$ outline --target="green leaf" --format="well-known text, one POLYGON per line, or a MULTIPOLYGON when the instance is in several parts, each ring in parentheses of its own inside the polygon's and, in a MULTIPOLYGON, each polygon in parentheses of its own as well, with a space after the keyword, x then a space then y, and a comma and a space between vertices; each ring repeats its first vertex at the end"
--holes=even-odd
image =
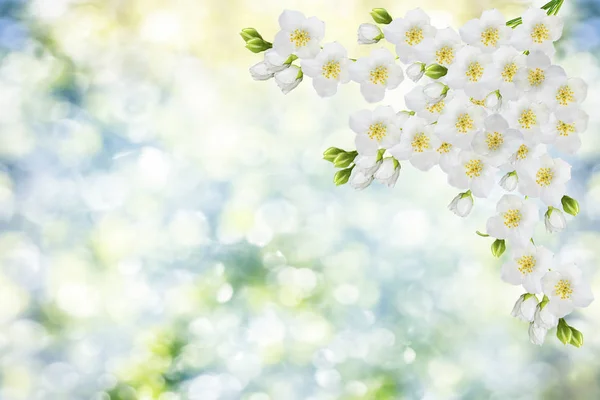
POLYGON ((265 41, 261 38, 252 38, 246 42, 246 48, 247 48, 254 53, 258 53, 268 50, 266 49, 272 48, 272 44, 269 42, 265 41))
POLYGON ((572 337, 572 331, 570 327, 568 325, 563 318, 560 318, 559 321, 557 329, 557 338, 565 345, 571 341, 572 337))
POLYGON ((493 255, 497 258, 501 257, 504 252, 505 252, 506 248, 505 240, 497 239, 492 243, 491 247, 491 251, 493 255))
POLYGON ((346 152, 343 150, 335 147, 331 147, 324 151, 323 155, 323 159, 327 160, 325 161, 333 162, 337 155, 346 152))
POLYGON ((244 40, 246 42, 247 42, 252 39, 256 38, 263 39, 256 29, 252 28, 245 28, 241 30, 240 35, 244 40))
POLYGON ((445 67, 441 65, 437 64, 431 64, 425 68, 425 75, 433 79, 438 79, 446 75, 448 71, 449 70, 445 67))
POLYGON ((561 201, 563 208, 564 211, 569 214, 574 216, 578 215, 579 211, 580 211, 579 204, 576 200, 566 195, 562 197, 561 201))
POLYGON ((392 22, 392 18, 391 16, 386 9, 382 8, 373 8, 370 14, 375 22, 379 24, 388 24, 392 22))
POLYGON ((571 339, 569 343, 574 346, 578 348, 582 347, 584 342, 583 334, 579 331, 576 329, 572 327, 570 327, 572 334, 572 335, 571 339))
POLYGON ((349 166, 353 162, 356 157, 358 153, 355 151, 351 152, 347 152, 339 153, 335 158, 333 162, 334 166, 337 168, 345 168, 349 166))
POLYGON ((345 168, 347 169, 338 170, 334 176, 334 182, 336 186, 338 186, 343 185, 347 183, 351 174, 352 168, 345 168))

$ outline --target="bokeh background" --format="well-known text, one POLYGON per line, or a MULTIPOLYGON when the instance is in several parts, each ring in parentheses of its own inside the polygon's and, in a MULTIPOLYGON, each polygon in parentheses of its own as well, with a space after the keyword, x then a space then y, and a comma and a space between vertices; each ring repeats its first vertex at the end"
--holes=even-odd
MULTIPOLYGON (((253 82, 247 69, 262 58, 246 50, 238 32, 242 27, 256 26, 268 41, 277 31, 277 15, 287 7, 327 21, 326 41, 338 40, 358 57, 371 49, 356 45, 356 29, 373 7, 385 7, 396 17, 418 4, 410 1, 313 0, 0 0, 0 400, 74 399, 245 400, 414 399, 600 399, 600 300, 567 320, 585 334, 584 348, 564 347, 551 332, 542 348, 529 344, 526 324, 509 317, 512 305, 523 290, 503 283, 498 276, 501 262, 490 255, 491 240, 477 236, 501 193, 488 201, 478 201, 471 217, 461 220, 445 208, 455 194, 438 168, 425 175, 406 165, 394 190, 376 184, 362 192, 332 185, 333 167, 320 158, 327 146, 353 148, 353 135, 346 125, 349 113, 367 107, 355 84, 344 86, 335 98, 319 99, 308 80, 287 96, 282 95, 273 81, 253 82)), ((585 107, 592 119, 580 154, 566 159, 574 165, 569 194, 580 200, 582 212, 562 234, 549 236, 540 225, 535 239, 579 263, 600 298, 600 274, 596 272, 600 254, 600 141, 598 137, 600 96, 600 3, 596 0, 566 0, 561 13, 567 23, 556 60, 572 75, 582 76, 591 85, 585 107)), ((432 17, 437 27, 458 26, 488 8, 499 7, 509 19, 520 15, 530 1, 424 0, 418 2, 432 17)), ((383 102, 403 110, 403 95, 412 87, 407 81, 383 102)))

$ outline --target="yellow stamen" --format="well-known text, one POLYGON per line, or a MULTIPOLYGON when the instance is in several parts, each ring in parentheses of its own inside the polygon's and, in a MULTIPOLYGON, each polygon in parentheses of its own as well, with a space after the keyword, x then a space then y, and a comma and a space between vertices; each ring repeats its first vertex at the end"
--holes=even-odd
POLYGON ((542 23, 537 23, 534 27, 531 33, 531 37, 534 42, 540 44, 544 42, 545 41, 550 39, 550 33, 547 27, 542 23))
POLYGON ((501 72, 502 77, 505 82, 513 82, 515 76, 518 70, 518 69, 517 65, 513 62, 512 62, 505 65, 502 74, 501 72))
POLYGON ((497 151, 502 145, 504 141, 503 136, 501 133, 497 132, 492 132, 494 133, 487 133, 486 138, 486 142, 490 151, 497 151))
POLYGON ((336 61, 330 61, 326 63, 325 63, 322 68, 322 73, 325 78, 330 79, 338 79, 341 72, 340 62, 336 61))
POLYGON ((474 122, 470 115, 466 113, 462 113, 464 114, 460 114, 455 125, 455 127, 459 133, 461 133, 466 134, 466 133, 474 128, 474 122))
POLYGON ((554 173, 551 168, 550 168, 544 167, 546 168, 540 168, 536 174, 536 183, 541 186, 546 187, 550 185, 551 184, 554 177, 554 173))
POLYGON ((438 64, 444 65, 448 65, 452 63, 454 59, 454 50, 449 46, 443 46, 443 47, 437 50, 436 53, 436 60, 438 64))
POLYGON ((528 157, 529 149, 525 144, 522 144, 518 149, 516 153, 516 158, 519 160, 523 160, 528 157))
POLYGON ((565 106, 569 104, 570 102, 574 102, 575 101, 574 92, 568 85, 564 85, 559 88, 557 92, 556 99, 559 103, 560 104, 565 106))
POLYGON ((408 45, 413 46, 419 44, 424 38, 422 29, 418 27, 414 27, 410 29, 405 33, 405 40, 408 45))
POLYGON ((490 46, 495 47, 500 38, 499 35, 499 30, 496 28, 487 28, 486 30, 481 33, 481 41, 486 47, 490 46))
POLYGON ((481 79, 482 75, 483 77, 484 69, 479 62, 475 61, 470 63, 465 74, 469 79, 472 82, 477 82, 481 79))
POLYGON ((450 152, 452 148, 453 145, 449 143, 445 142, 443 142, 437 150, 438 153, 442 154, 446 154, 450 152))
POLYGON ((430 148, 430 139, 426 134, 421 132, 422 133, 417 133, 414 137, 412 143, 413 151, 419 153, 421 153, 430 148))
POLYGON ((513 228, 517 228, 520 224, 521 218, 522 218, 520 210, 516 209, 510 209, 503 214, 504 222, 505 226, 512 229, 513 228))
POLYGON ((383 66, 378 66, 370 72, 370 81, 375 84, 379 84, 386 85, 389 74, 388 76, 388 71, 387 67, 383 66))
POLYGON ((555 290, 555 295, 560 297, 563 300, 569 299, 573 293, 573 288, 572 290, 571 282, 568 280, 562 279, 557 282, 557 283, 554 288, 555 290))
POLYGON ((290 33, 290 41, 297 47, 303 47, 307 45, 311 38, 309 34, 306 30, 297 29, 290 33))
POLYGON ((387 126, 381 122, 379 122, 372 124, 369 128, 368 135, 371 139, 375 139, 379 141, 384 137, 386 136, 387 132, 387 126))
POLYGON ((534 68, 536 69, 530 69, 528 73, 528 79, 530 86, 532 86, 536 87, 541 85, 545 80, 545 74, 543 70, 539 68, 534 68))
POLYGON ((563 121, 558 121, 557 126, 556 128, 559 133, 559 136, 567 137, 571 134, 576 132, 575 123, 568 124, 563 121))
POLYGON ((427 106, 426 105, 426 110, 433 114, 434 113, 438 113, 438 114, 442 112, 445 106, 445 104, 443 100, 437 103, 427 106))
POLYGON ((519 266, 518 270, 524 275, 526 275, 532 273, 536 264, 536 260, 534 256, 528 255, 526 256, 522 256, 521 258, 517 259, 517 263, 519 266))
POLYGON ((535 125, 537 124, 537 117, 535 113, 531 109, 527 109, 522 112, 520 117, 518 121, 522 128, 526 129, 530 129, 535 125))
POLYGON ((474 159, 472 160, 471 160, 465 164, 465 172, 466 174, 469 178, 480 177, 483 171, 484 165, 482 161, 478 159, 474 159))

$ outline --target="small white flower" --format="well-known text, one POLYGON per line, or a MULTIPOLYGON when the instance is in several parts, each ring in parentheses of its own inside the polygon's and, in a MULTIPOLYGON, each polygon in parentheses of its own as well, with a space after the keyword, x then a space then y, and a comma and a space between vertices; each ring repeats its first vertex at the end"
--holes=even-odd
POLYGON ((358 44, 373 44, 378 42, 383 36, 382 32, 378 26, 374 24, 370 23, 364 23, 359 26, 357 33, 358 39, 358 44))
MULTIPOLYGON (((501 271, 501 279, 506 282, 513 285, 523 285, 524 289, 529 293, 542 293, 541 279, 549 269, 553 267, 553 253, 542 246, 534 246, 530 241, 522 244, 517 244, 512 247, 510 260, 503 264, 501 271)), ((532 320, 534 309, 531 312, 532 320)))
POLYGON ((264 81, 269 79, 273 77, 274 73, 270 71, 267 65, 264 61, 262 61, 250 67, 249 71, 253 79, 259 81, 264 81))
POLYGON ((545 214, 545 224, 546 230, 550 233, 560 232, 566 228, 566 220, 564 214, 559 208, 549 207, 547 212, 545 214))
POLYGON ((462 149, 469 149, 476 133, 484 127, 485 112, 483 108, 475 105, 463 94, 459 93, 450 101, 446 105, 439 119, 435 129, 442 140, 450 143, 462 149))
POLYGON ((589 118, 587 114, 579 108, 573 107, 565 107, 557 110, 551 117, 548 126, 544 129, 545 133, 545 143, 554 144, 558 150, 570 154, 574 154, 581 146, 581 141, 579 134, 585 131, 587 128, 589 118))
POLYGON ((513 45, 519 50, 524 51, 528 50, 533 51, 539 50, 550 56, 554 55, 555 51, 553 42, 558 40, 562 36, 563 22, 559 17, 547 15, 546 11, 538 8, 529 8, 522 16, 522 24, 515 28, 512 38, 513 45))
MULTIPOLYGON (((362 169, 355 167, 352 171, 350 176, 349 181, 350 186, 357 190, 362 190, 369 186, 374 181, 374 175, 371 171, 362 169)), ((379 167, 379 164, 376 165, 379 167)))
POLYGON ((490 70, 489 78, 491 81, 490 86, 498 89, 504 100, 512 101, 517 99, 522 90, 517 84, 517 79, 521 71, 525 68, 527 56, 511 47, 502 47, 492 54, 493 61, 490 70))
POLYGON ((526 68, 520 68, 514 80, 519 89, 526 92, 530 96, 532 100, 547 101, 546 97, 551 88, 556 88, 558 84, 566 78, 566 73, 562 67, 556 65, 552 65, 549 57, 543 53, 538 51, 530 53, 526 58, 526 68))
POLYGON ((457 195, 451 202, 448 206, 448 209, 456 215, 461 217, 465 217, 469 215, 473 207, 474 203, 473 197, 470 192, 465 192, 457 195))
POLYGON ((382 161, 380 154, 370 155, 369 156, 365 155, 358 154, 354 160, 354 162, 357 168, 362 170, 367 175, 374 175, 381 165, 382 161))
POLYGON ((288 68, 275 74, 274 77, 275 81, 283 93, 286 94, 296 88, 303 79, 302 70, 298 67, 293 65, 288 68))
POLYGON ((497 167, 503 164, 518 148, 522 142, 522 135, 519 131, 509 128, 507 121, 499 114, 492 114, 484 120, 485 130, 479 132, 475 134, 472 144, 473 150, 477 153, 487 157, 489 164, 497 167))
POLYGON ((488 197, 494 185, 495 178, 494 177, 496 169, 488 163, 485 158, 468 150, 462 150, 459 155, 459 159, 457 165, 449 169, 448 174, 448 184, 459 189, 470 189, 473 195, 477 197, 488 197))
POLYGON ((528 293, 520 296, 516 302, 510 315, 520 320, 528 322, 532 322, 534 318, 534 314, 538 303, 536 296, 530 293, 528 293))
POLYGON ((571 166, 566 162, 561 159, 553 159, 548 155, 543 155, 537 159, 533 159, 522 166, 519 175, 519 190, 523 195, 535 198, 539 198, 548 206, 561 207, 561 199, 566 192, 566 183, 571 179, 571 166))
POLYGON ((324 45, 323 50, 313 59, 306 59, 301 62, 303 73, 312 78, 313 78, 313 85, 318 94, 322 97, 329 97, 337 93, 338 85, 349 82, 350 78, 348 68, 350 62, 348 58, 346 49, 340 43, 335 42, 324 45))
POLYGON ((400 164, 393 158, 389 157, 384 159, 381 165, 377 171, 374 175, 375 179, 391 188, 393 188, 395 185, 399 176, 400 170, 400 164))
POLYGON ((272 48, 264 51, 264 62, 266 63, 268 70, 274 73, 279 72, 289 67, 291 65, 288 63, 286 63, 289 57, 283 57, 272 48))
POLYGON ((544 328, 538 326, 534 323, 531 323, 528 330, 530 342, 533 344, 541 346, 544 343, 548 330, 544 328))
POLYGON ((562 109, 571 106, 580 104, 587 96, 587 84, 580 78, 568 78, 563 75, 551 81, 546 85, 541 93, 540 97, 550 108, 555 109, 557 108, 562 109))
POLYGON ((488 219, 486 226, 489 235, 498 239, 507 239, 516 244, 524 245, 529 242, 533 234, 534 228, 539 218, 537 206, 530 200, 524 200, 520 197, 515 195, 506 194, 501 198, 496 207, 497 215, 488 219))
POLYGON ((387 49, 374 49, 368 57, 362 57, 350 65, 350 75, 352 79, 361 85, 361 92, 367 102, 377 102, 382 100, 385 96, 386 89, 394 89, 400 85, 404 78, 402 70, 400 66, 396 64, 394 57, 387 49))
POLYGON ((397 145, 390 149, 390 153, 398 160, 410 160, 411 164, 422 171, 426 171, 432 168, 438 162, 439 156, 438 149, 442 143, 436 135, 434 135, 432 125, 429 125, 426 120, 418 117, 412 117, 404 124, 400 141, 397 145))
POLYGON ((320 52, 320 41, 324 38, 325 26, 324 22, 315 17, 306 18, 303 13, 296 11, 284 10, 279 18, 279 23, 281 30, 276 34, 273 44, 273 49, 282 57, 287 57, 291 54, 295 54, 299 58, 313 58, 320 52))
POLYGON ((484 107, 489 110, 493 112, 497 112, 501 110, 503 103, 503 98, 498 91, 494 91, 487 95, 485 99, 484 100, 484 107))
POLYGON ((372 156, 376 155, 380 147, 388 149, 399 142, 401 130, 398 124, 398 117, 391 106, 379 106, 373 110, 361 110, 351 115, 349 123, 352 130, 357 134, 355 141, 357 151, 362 155, 372 156))
POLYGON ((405 95, 405 103, 407 107, 416 113, 420 117, 425 119, 430 123, 436 122, 443 111, 446 105, 453 97, 452 92, 441 94, 446 86, 437 82, 422 86, 415 86, 410 92, 405 95), (437 98, 433 98, 430 96, 437 96, 437 98), (426 94, 426 89, 428 94, 426 94))
POLYGON ((468 44, 479 48, 485 52, 493 52, 501 46, 509 44, 512 33, 512 29, 506 25, 506 19, 501 12, 496 9, 491 9, 483 12, 480 19, 474 19, 467 22, 460 30, 460 34, 463 40, 468 44))
POLYGON ((423 92, 429 104, 437 103, 446 97, 449 89, 449 87, 440 82, 433 82, 428 84, 423 87, 423 92))
POLYGON ((541 328, 548 329, 552 329, 558 325, 558 318, 548 311, 545 306, 548 303, 541 303, 537 305, 534 315, 534 324, 541 328))
POLYGON ((468 96, 477 99, 482 99, 490 92, 497 89, 491 86, 492 80, 491 56, 472 46, 463 47, 456 55, 456 60, 452 67, 448 71, 446 78, 449 86, 453 89, 463 89, 468 96))
POLYGON ((415 62, 408 67, 406 71, 406 75, 414 82, 416 82, 420 80, 423 76, 425 72, 425 64, 420 62, 415 62))
POLYGON ((422 57, 422 61, 430 64, 435 63, 443 66, 448 67, 454 63, 457 52, 464 46, 459 35, 451 28, 439 29, 434 38, 424 39, 421 46, 422 57))
POLYGON ((549 298, 549 302, 544 308, 559 319, 572 312, 575 307, 587 307, 594 299, 589 284, 583 280, 582 273, 580 269, 573 263, 561 265, 558 269, 554 269, 546 274, 542 280, 542 286, 544 294, 549 298))
POLYGON ((511 172, 509 172, 502 177, 499 184, 503 189, 508 191, 510 192, 514 191, 517 187, 518 183, 518 176, 515 170, 511 172))
POLYGON ((525 97, 520 100, 512 103, 510 108, 506 111, 506 117, 511 128, 517 129, 522 132, 525 143, 530 144, 537 144, 542 142, 544 138, 542 133, 542 129, 548 122, 549 115, 547 107, 541 103, 533 103, 525 97))
POLYGON ((405 18, 396 18, 389 24, 384 27, 384 33, 387 40, 396 45, 396 51, 402 63, 406 64, 419 60, 422 47, 422 43, 425 39, 435 37, 436 29, 431 25, 429 16, 419 8, 406 12, 405 18))

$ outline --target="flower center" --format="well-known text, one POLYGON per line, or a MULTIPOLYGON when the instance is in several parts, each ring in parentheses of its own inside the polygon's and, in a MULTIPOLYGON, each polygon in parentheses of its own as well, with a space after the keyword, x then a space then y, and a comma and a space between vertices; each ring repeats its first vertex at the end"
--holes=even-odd
POLYGON ((542 23, 537 23, 534 27, 531 33, 531 37, 534 42, 540 44, 549 39, 550 39, 550 33, 547 27, 542 23))
POLYGON ((495 47, 500 38, 499 35, 499 30, 496 28, 487 28, 486 30, 481 33, 481 41, 486 47, 491 46, 495 47))
POLYGON ((537 122, 537 118, 535 113, 531 109, 527 109, 522 112, 520 117, 518 121, 522 128, 527 129, 531 129, 537 122))
POLYGON ((413 46, 419 44, 423 39, 424 38, 422 29, 418 27, 414 27, 410 29, 405 33, 405 40, 408 45, 413 46))
POLYGON ((477 100, 472 97, 470 99, 471 103, 475 104, 476 105, 484 107, 485 105, 485 100, 477 100))
POLYGON ((505 226, 512 229, 513 228, 517 228, 519 225, 522 217, 521 214, 520 210, 516 209, 510 209, 504 213, 503 217, 505 226))
POLYGON ((469 79, 472 82, 478 82, 479 80, 482 76, 484 72, 484 69, 478 61, 475 61, 470 63, 465 74, 469 79))
POLYGON ((418 153, 422 153, 425 149, 426 150, 430 148, 430 139, 426 134, 421 132, 422 133, 417 133, 414 137, 412 143, 413 150, 418 153))
POLYGON ((341 71, 340 63, 337 61, 330 61, 326 63, 325 63, 322 68, 322 74, 325 78, 330 79, 338 79, 341 71))
POLYGON ((375 84, 380 84, 385 85, 387 81, 388 77, 388 68, 384 66, 377 66, 376 68, 370 71, 370 81, 375 84))
POLYGON ((573 290, 571 286, 571 282, 568 280, 562 279, 557 282, 557 283, 554 288, 555 290, 555 295, 560 297, 562 300, 569 299, 573 293, 573 290))
POLYGON ((505 82, 513 82, 513 80, 516 74, 518 69, 516 64, 513 62, 505 65, 503 71, 501 75, 505 82))
POLYGON ((528 73, 528 79, 530 86, 532 86, 536 87, 541 85, 545 80, 545 74, 543 70, 539 68, 534 68, 536 69, 530 69, 528 73))
POLYGON ((482 161, 478 159, 474 159, 472 160, 471 160, 465 164, 465 172, 466 174, 469 178, 480 177, 483 170, 484 165, 482 161))
POLYGON ((522 144, 518 149, 516 153, 516 158, 519 160, 523 160, 528 157, 529 149, 525 144, 522 144))
POLYGON ((452 47, 448 46, 444 46, 442 47, 436 51, 436 59, 438 63, 443 65, 444 64, 448 65, 452 63, 454 59, 454 52, 452 47))
POLYGON ((426 105, 426 110, 433 114, 434 113, 441 113, 443 110, 445 106, 445 104, 443 100, 437 103, 427 106, 426 105))
POLYGON ((575 101, 574 92, 569 86, 565 85, 559 88, 557 92, 556 99, 559 103, 560 104, 566 106, 569 102, 573 102, 575 101))
POLYGON ((371 124, 369 128, 368 134, 369 138, 378 140, 379 141, 384 137, 386 136, 387 132, 387 127, 384 123, 380 122, 376 122, 378 123, 371 124))
POLYGON ((290 41, 297 47, 303 47, 307 45, 311 38, 309 34, 306 30, 297 29, 290 33, 290 41))
POLYGON ((486 138, 486 142, 490 151, 497 151, 502 145, 504 141, 503 136, 501 133, 497 132, 492 132, 494 133, 487 133, 486 138))
POLYGON ((456 128, 458 132, 465 134, 474 127, 474 122, 470 115, 466 113, 462 113, 464 114, 460 114, 455 125, 456 128))
POLYGON ((575 123, 568 124, 563 121, 558 121, 557 126, 556 128, 559 133, 559 136, 567 137, 568 136, 576 131, 575 127, 575 123))
POLYGON ((452 144, 445 142, 443 142, 437 150, 438 153, 442 154, 446 154, 450 152, 452 148, 452 144))
POLYGON ((532 273, 534 268, 536 265, 536 261, 535 257, 531 255, 526 255, 528 256, 522 256, 521 258, 517 259, 517 263, 519 266, 518 270, 524 275, 526 275, 532 273))
POLYGON ((546 187, 550 185, 554 177, 554 173, 551 168, 544 167, 546 168, 540 168, 536 174, 536 183, 541 186, 546 187))

